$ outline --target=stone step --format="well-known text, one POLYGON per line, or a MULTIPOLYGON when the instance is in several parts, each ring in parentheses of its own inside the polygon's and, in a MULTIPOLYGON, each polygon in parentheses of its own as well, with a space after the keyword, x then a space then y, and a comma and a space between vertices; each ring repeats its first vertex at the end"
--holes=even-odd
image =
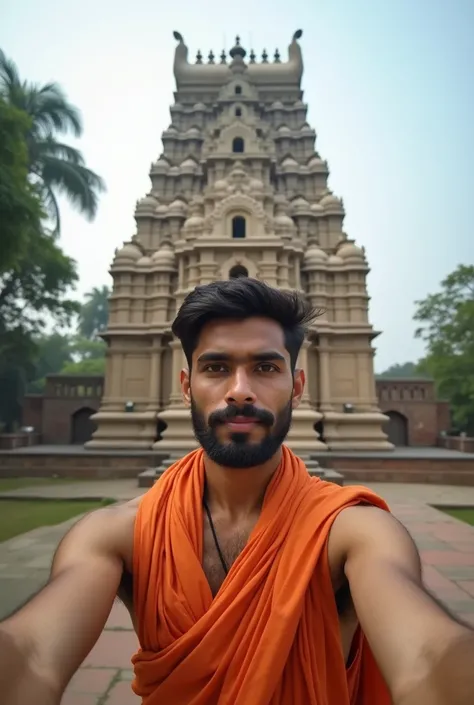
MULTIPOLYGON (((155 468, 150 468, 142 472, 138 476, 138 486, 141 488, 150 488, 163 473, 168 468, 178 459, 176 458, 168 458, 155 468)), ((336 471, 319 467, 318 461, 306 461, 307 470, 311 477, 318 477, 326 481, 335 483, 342 487, 344 483, 344 476, 336 471)))
POLYGON ((138 488, 149 488, 153 486, 156 480, 156 468, 148 468, 148 469, 138 474, 138 488))

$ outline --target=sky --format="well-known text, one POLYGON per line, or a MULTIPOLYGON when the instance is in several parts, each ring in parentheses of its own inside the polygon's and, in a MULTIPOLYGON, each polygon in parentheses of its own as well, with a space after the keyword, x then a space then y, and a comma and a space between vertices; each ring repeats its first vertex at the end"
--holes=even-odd
POLYGON ((394 364, 420 358, 424 345, 413 337, 415 302, 438 290, 442 279, 460 263, 474 263, 474 241, 471 212, 474 195, 474 34, 474 0, 291 0, 272 0, 229 2, 183 0, 179 3, 161 3, 157 0, 80 0, 0 0, 0 46, 16 63, 23 78, 40 83, 56 80, 83 115, 84 133, 78 143, 88 165, 105 179, 107 186, 95 222, 89 223, 62 199, 62 247, 77 261, 80 278, 77 295, 110 282, 109 268, 115 249, 135 233, 134 206, 150 190, 149 167, 162 151, 161 133, 170 123, 169 109, 175 88, 172 66, 176 44, 172 30, 180 31, 193 58, 199 48, 205 55, 231 49, 236 33, 247 50, 274 52, 278 46, 284 60, 294 30, 303 29, 301 42, 305 67, 302 83, 309 121, 317 133, 316 148, 330 166, 329 188, 343 198, 347 214, 343 230, 365 248, 369 263, 370 321, 381 334, 375 340, 377 373, 394 364))

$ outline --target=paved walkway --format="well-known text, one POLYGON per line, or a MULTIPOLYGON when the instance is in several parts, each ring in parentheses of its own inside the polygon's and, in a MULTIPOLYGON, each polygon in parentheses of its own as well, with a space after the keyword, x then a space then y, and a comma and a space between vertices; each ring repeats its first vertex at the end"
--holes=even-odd
MULTIPOLYGON (((474 488, 373 483, 368 485, 386 499, 395 515, 404 523, 417 543, 422 557, 426 585, 448 608, 474 626, 474 528, 446 515, 429 505, 460 506, 474 506, 474 488)), ((62 700, 62 705, 139 705, 139 700, 130 689, 132 674, 130 658, 138 646, 128 613, 118 600, 114 605, 102 635, 72 680, 62 700)), ((75 519, 59 526, 42 528, 0 544, 0 619, 10 613, 46 582, 54 550, 62 536, 75 519)), ((23 488, 2 495, 66 498, 95 498, 112 497, 122 501, 143 493, 132 480, 95 481, 53 486, 42 486, 34 490, 23 488)))

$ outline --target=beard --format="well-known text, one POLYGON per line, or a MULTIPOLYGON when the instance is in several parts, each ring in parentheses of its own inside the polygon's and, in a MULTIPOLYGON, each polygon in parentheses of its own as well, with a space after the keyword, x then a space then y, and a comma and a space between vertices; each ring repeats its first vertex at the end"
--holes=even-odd
POLYGON ((256 408, 249 404, 239 407, 230 405, 226 408, 212 412, 206 422, 205 416, 191 399, 191 413, 194 435, 210 459, 219 465, 227 467, 244 469, 260 465, 270 460, 280 448, 290 429, 292 417, 292 399, 283 408, 275 417, 270 411, 256 408), (232 420, 237 416, 243 416, 256 419, 269 430, 267 434, 261 441, 252 442, 249 433, 235 432, 230 435, 230 440, 224 442, 220 441, 217 435, 217 430, 220 425, 232 420))

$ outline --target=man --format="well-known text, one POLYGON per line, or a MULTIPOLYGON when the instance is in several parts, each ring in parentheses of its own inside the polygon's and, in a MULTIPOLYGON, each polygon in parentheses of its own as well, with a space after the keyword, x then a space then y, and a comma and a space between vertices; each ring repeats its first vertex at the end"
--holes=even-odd
POLYGON ((364 488, 341 488, 309 477, 303 464, 283 443, 304 388, 304 372, 295 366, 307 326, 315 314, 299 295, 280 292, 256 280, 240 278, 199 287, 187 297, 173 325, 173 333, 181 340, 189 368, 181 372, 182 396, 190 408, 194 430, 201 447, 174 464, 141 500, 94 511, 72 528, 57 549, 48 585, 0 626, 0 695, 4 705, 58 705, 68 682, 99 637, 117 592, 129 609, 142 648, 133 658, 136 678, 132 687, 147 705, 387 705, 471 705, 474 701, 474 632, 445 612, 422 587, 419 555, 408 533, 390 514, 382 500, 364 488))

